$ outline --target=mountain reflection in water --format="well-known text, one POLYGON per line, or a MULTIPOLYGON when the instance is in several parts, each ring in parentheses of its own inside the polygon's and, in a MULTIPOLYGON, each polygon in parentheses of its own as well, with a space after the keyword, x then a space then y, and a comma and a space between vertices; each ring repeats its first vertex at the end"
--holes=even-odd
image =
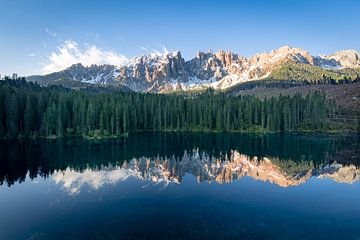
POLYGON ((232 151, 230 156, 225 156, 225 160, 222 160, 208 156, 204 153, 200 154, 197 150, 190 153, 185 152, 181 159, 171 158, 158 158, 152 159, 143 157, 126 161, 120 166, 104 166, 99 169, 93 170, 89 168, 82 171, 77 171, 70 168, 61 171, 57 171, 52 175, 52 179, 58 184, 61 184, 69 193, 74 194, 78 193, 83 185, 87 185, 94 189, 98 189, 106 184, 113 184, 126 180, 130 177, 151 182, 156 184, 161 183, 166 185, 172 183, 181 184, 183 178, 187 173, 196 177, 197 182, 220 183, 230 183, 245 176, 251 177, 256 180, 265 181, 278 185, 282 187, 295 186, 305 183, 311 177, 324 178, 328 178, 341 183, 352 183, 359 180, 360 173, 360 169, 353 165, 344 165, 334 163, 315 168, 312 162, 303 162, 297 163, 289 161, 282 162, 278 159, 251 157, 241 154, 237 151, 232 151))

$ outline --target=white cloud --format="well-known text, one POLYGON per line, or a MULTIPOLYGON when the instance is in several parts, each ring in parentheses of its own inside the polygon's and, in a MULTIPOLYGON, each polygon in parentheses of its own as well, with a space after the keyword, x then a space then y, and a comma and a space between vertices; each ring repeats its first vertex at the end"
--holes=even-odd
POLYGON ((66 41, 58 47, 56 51, 52 52, 49 57, 49 62, 43 66, 42 72, 45 74, 53 72, 62 70, 74 64, 80 63, 85 66, 89 66, 93 64, 98 64, 96 65, 105 64, 109 64, 118 66, 126 64, 128 60, 125 56, 121 54, 117 54, 111 51, 107 51, 99 48, 94 45, 88 46, 83 50, 79 48, 78 44, 74 41, 66 41))
POLYGON ((31 57, 35 57, 37 55, 34 53, 28 53, 28 56, 31 57))
POLYGON ((141 45, 140 49, 146 51, 148 51, 148 49, 142 46, 141 45))
POLYGON ((56 38, 57 34, 58 33, 50 31, 47 27, 45 30, 47 34, 48 33, 52 38, 56 38))

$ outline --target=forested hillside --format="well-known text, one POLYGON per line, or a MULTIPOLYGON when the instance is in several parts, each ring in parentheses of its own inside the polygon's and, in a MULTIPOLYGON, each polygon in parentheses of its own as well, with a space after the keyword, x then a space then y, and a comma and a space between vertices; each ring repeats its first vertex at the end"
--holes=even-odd
POLYGON ((356 68, 330 69, 321 68, 321 67, 308 64, 300 63, 287 62, 287 63, 274 70, 265 80, 284 80, 300 81, 306 83, 330 83, 334 84, 339 83, 350 83, 356 81, 360 81, 360 69, 356 68))
POLYGON ((0 138, 30 137, 61 137, 67 135, 92 136, 118 136, 137 131, 250 131, 254 132, 301 131, 326 131, 332 128, 329 122, 329 116, 334 116, 337 111, 336 105, 325 98, 324 94, 317 92, 305 95, 279 96, 262 99, 251 96, 243 96, 231 97, 211 91, 197 95, 168 95, 133 93, 127 93, 115 91, 96 91, 92 89, 74 90, 66 89, 60 86, 43 87, 21 80, 0 81, 0 138))

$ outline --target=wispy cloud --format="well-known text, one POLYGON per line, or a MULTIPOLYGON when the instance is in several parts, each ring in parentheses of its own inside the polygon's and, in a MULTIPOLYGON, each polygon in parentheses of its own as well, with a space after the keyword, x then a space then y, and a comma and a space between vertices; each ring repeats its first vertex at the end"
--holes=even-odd
POLYGON ((169 53, 169 51, 164 45, 160 44, 159 45, 159 46, 162 50, 164 53, 169 53))
POLYGON ((47 43, 44 41, 41 42, 41 43, 44 48, 47 48, 47 43))
POLYGON ((47 27, 45 30, 46 34, 47 32, 52 38, 56 38, 57 34, 58 33, 50 31, 47 27))
POLYGON ((59 46, 58 46, 57 50, 52 52, 48 58, 48 63, 44 64, 42 70, 44 74, 62 70, 74 64, 79 63, 83 64, 85 66, 89 66, 93 64, 110 64, 118 66, 126 64, 128 60, 124 55, 116 53, 112 51, 108 51, 101 49, 94 45, 86 46, 85 49, 80 49, 79 45, 74 41, 65 41, 59 46))
POLYGON ((157 46, 156 47, 153 47, 153 46, 147 46, 146 44, 145 46, 140 46, 140 48, 142 51, 144 51, 150 54, 163 55, 163 54, 166 54, 170 52, 164 45, 161 44, 157 44, 157 46), (146 45, 147 47, 145 47, 146 45))
POLYGON ((153 48, 152 51, 154 53, 157 55, 169 54, 168 53, 170 52, 164 45, 160 44, 159 43, 157 49, 153 48))
POLYGON ((31 57, 35 57, 37 55, 34 53, 28 53, 28 56, 31 57))
POLYGON ((94 37, 99 40, 100 39, 100 35, 98 33, 88 32, 87 31, 86 36, 93 37, 94 37))
POLYGON ((142 46, 140 46, 140 49, 148 54, 151 54, 162 55, 170 53, 171 51, 163 45, 158 43, 156 47, 152 46, 150 46, 146 44, 142 46))

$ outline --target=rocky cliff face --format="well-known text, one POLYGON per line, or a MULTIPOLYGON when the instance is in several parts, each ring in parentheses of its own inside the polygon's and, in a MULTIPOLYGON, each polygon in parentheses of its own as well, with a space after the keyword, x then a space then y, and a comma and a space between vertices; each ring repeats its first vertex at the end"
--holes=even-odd
POLYGON ((38 81, 50 81, 62 78, 77 80, 84 82, 100 84, 121 84, 135 91, 144 92, 166 92, 180 90, 191 90, 202 89, 211 87, 217 89, 225 89, 242 82, 266 78, 276 69, 288 62, 306 64, 327 69, 356 68, 360 68, 360 53, 353 50, 340 51, 328 56, 320 56, 314 57, 308 52, 299 48, 294 48, 285 46, 267 53, 257 54, 251 57, 246 58, 228 51, 208 52, 198 52, 194 58, 187 61, 183 58, 180 51, 170 53, 142 55, 134 58, 125 66, 112 66, 108 65, 84 67, 80 64, 73 65, 69 68, 59 72, 43 76, 30 76, 27 80, 38 81))
POLYGON ((136 57, 128 64, 126 66, 120 67, 119 71, 120 73, 116 80, 122 84, 127 86, 137 91, 155 91, 163 86, 167 84, 167 82, 174 79, 178 79, 180 81, 186 81, 189 76, 186 70, 186 64, 179 51, 160 55, 155 54, 147 55, 136 57))

